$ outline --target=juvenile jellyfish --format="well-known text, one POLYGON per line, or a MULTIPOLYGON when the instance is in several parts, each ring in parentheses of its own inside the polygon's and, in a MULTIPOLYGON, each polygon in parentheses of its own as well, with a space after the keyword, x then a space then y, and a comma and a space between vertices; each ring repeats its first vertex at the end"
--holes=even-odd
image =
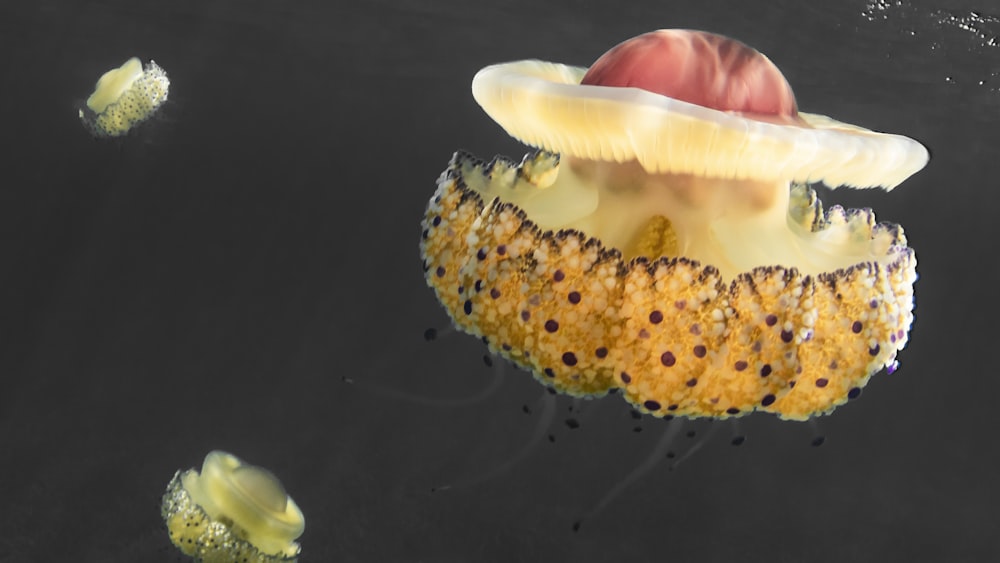
POLYGON ((108 71, 101 76, 84 107, 79 110, 79 116, 83 124, 94 136, 103 138, 123 136, 136 126, 151 117, 167 99, 170 83, 165 71, 151 59, 144 69, 140 59, 133 57, 117 68, 108 71))
POLYGON ((184 553, 197 561, 214 562, 241 562, 270 563, 282 561, 296 561, 301 547, 294 541, 303 533, 305 523, 303 514, 276 476, 264 468, 253 466, 226 452, 212 451, 206 456, 200 473, 195 469, 176 472, 163 496, 161 509, 172 543, 184 553))
POLYGON ((871 376, 884 367, 895 370, 897 352, 905 346, 912 321, 916 258, 898 224, 876 223, 872 210, 823 209, 810 183, 891 189, 927 164, 927 149, 910 138, 876 132, 799 110, 791 88, 776 66, 761 53, 733 39, 702 31, 660 30, 635 37, 611 49, 588 69, 532 60, 487 66, 473 78, 473 96, 486 112, 512 136, 537 149, 518 163, 499 157, 487 163, 459 151, 444 172, 424 215, 421 248, 426 279, 458 329, 484 339, 492 350, 528 370, 543 384, 573 396, 598 397, 616 389, 639 411, 657 416, 729 418, 760 410, 798 421, 829 412, 858 395, 871 376))

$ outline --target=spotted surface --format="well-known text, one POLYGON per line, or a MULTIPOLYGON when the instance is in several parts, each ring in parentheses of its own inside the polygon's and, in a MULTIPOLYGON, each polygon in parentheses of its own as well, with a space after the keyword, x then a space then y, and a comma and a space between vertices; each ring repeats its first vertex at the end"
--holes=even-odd
MULTIPOLYGON (((617 388, 636 409, 653 415, 725 418, 762 410, 796 421, 829 412, 858 394, 870 377, 884 366, 894 370, 896 352, 904 347, 912 318, 915 259, 898 225, 876 225, 872 215, 863 236, 888 238, 889 264, 864 263, 812 277, 781 267, 757 268, 726 284, 715 268, 679 257, 638 258, 625 263, 620 253, 577 231, 541 232, 517 206, 497 200, 486 202, 465 184, 466 174, 479 174, 491 182, 511 182, 513 177, 530 180, 531 165, 544 155, 528 155, 520 165, 501 158, 486 164, 459 152, 441 177, 424 217, 421 248, 427 280, 459 329, 485 339, 492 350, 531 372, 541 383, 573 396, 599 396, 617 388)), ((815 231, 844 222, 844 211, 834 206, 824 216, 811 189, 794 187, 792 220, 815 231)))
POLYGON ((117 137, 127 134, 132 128, 151 117, 168 98, 169 80, 165 71, 151 60, 145 67, 141 76, 116 100, 99 113, 95 113, 88 108, 81 109, 79 116, 85 127, 96 137, 117 137))
POLYGON ((211 563, 231 563, 235 562, 264 563, 292 562, 297 561, 297 556, 287 556, 279 554, 264 554, 242 537, 240 531, 226 523, 212 520, 204 510, 194 502, 182 484, 182 472, 177 472, 169 484, 162 500, 161 513, 166 524, 171 542, 182 552, 200 562, 211 563))

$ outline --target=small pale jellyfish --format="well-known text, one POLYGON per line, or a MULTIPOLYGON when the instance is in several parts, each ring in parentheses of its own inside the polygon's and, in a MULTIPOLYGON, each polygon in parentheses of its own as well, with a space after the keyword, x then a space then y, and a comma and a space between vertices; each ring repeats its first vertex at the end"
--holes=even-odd
POLYGON ((83 124, 94 136, 103 138, 123 136, 136 126, 151 117, 167 99, 170 83, 165 71, 152 60, 144 67, 138 58, 133 57, 117 68, 108 71, 101 76, 96 85, 95 90, 86 101, 86 105, 79 110, 79 116, 83 124))
POLYGON ((538 149, 518 163, 498 157, 487 163, 461 152, 454 156, 425 212, 421 245, 426 279, 458 328, 486 340, 492 350, 528 370, 543 384, 574 397, 597 397, 618 390, 637 410, 657 416, 729 418, 763 410, 796 421, 827 413, 858 395, 871 376, 884 367, 891 371, 911 329, 916 260, 899 225, 876 222, 872 210, 823 209, 810 185, 893 188, 925 165, 929 153, 917 141, 799 112, 790 86, 769 58, 742 43, 710 32, 662 29, 636 37, 611 49, 588 69, 532 60, 488 66, 474 77, 471 91, 482 108, 512 136, 538 149))
POLYGON ((295 541, 304 531, 305 522, 302 512, 275 475, 263 468, 251 465, 226 452, 212 451, 206 456, 200 473, 195 469, 177 471, 163 496, 161 510, 171 540, 182 552, 198 561, 225 563, 238 562, 270 563, 296 560, 301 548, 295 541))

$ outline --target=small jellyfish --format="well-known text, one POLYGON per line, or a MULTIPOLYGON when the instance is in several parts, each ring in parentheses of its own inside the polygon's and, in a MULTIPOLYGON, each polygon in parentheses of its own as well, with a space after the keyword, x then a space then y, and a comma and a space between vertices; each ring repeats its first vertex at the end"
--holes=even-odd
POLYGON ((545 385, 572 396, 597 397, 616 390, 639 411, 657 416, 729 418, 763 410, 796 421, 827 413, 858 395, 870 377, 884 367, 894 369, 912 322, 916 258, 899 225, 876 222, 873 211, 822 207, 811 185, 894 188, 928 161, 927 149, 914 140, 842 123, 821 115, 800 112, 790 86, 771 60, 743 43, 707 31, 659 30, 622 42, 587 69, 533 60, 484 67, 473 79, 472 94, 485 111, 512 136, 537 149, 519 163, 499 157, 487 163, 459 151, 441 177, 423 219, 421 249, 426 280, 459 329, 484 339, 494 351, 529 371, 545 385))
POLYGON ((120 67, 108 71, 101 76, 96 85, 94 93, 87 99, 85 107, 79 109, 79 116, 83 124, 94 136, 103 138, 118 137, 126 134, 137 125, 151 117, 167 99, 170 82, 165 71, 151 60, 144 69, 140 60, 134 56, 120 67))
POLYGON ((303 514, 276 476, 266 469, 251 465, 226 452, 212 451, 206 456, 200 475, 196 469, 176 472, 163 496, 161 510, 171 540, 182 552, 198 561, 215 562, 241 562, 270 563, 282 561, 296 561, 301 548, 295 541, 304 531, 305 522, 303 514))

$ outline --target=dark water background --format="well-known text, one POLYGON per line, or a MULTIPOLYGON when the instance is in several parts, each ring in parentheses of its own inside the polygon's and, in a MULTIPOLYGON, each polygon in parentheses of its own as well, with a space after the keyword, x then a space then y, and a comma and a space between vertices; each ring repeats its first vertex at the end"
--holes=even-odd
MULTIPOLYGON (((0 561, 178 561, 159 516, 159 496, 175 469, 196 466, 210 449, 225 449, 276 472, 307 515, 302 561, 501 562, 528 561, 988 561, 1000 555, 997 423, 997 262, 1000 87, 999 7, 988 0, 867 4, 853 0, 589 2, 329 1, 37 1, 0 5, 0 561), (727 424, 673 472, 662 464, 574 534, 570 524, 648 454, 664 425, 648 419, 639 434, 618 397, 587 404, 575 431, 556 421, 547 440, 511 470, 483 484, 431 494, 430 486, 475 476, 513 456, 533 433, 540 389, 526 374, 509 369, 500 392, 473 407, 446 409, 392 401, 343 377, 440 398, 472 395, 490 380, 481 343, 459 334, 428 344, 421 333, 447 319, 422 277, 417 245, 424 205, 453 150, 464 148, 482 156, 523 153, 473 102, 468 84, 479 67, 504 60, 539 58, 584 66, 620 40, 660 27, 702 28, 736 37, 768 54, 786 74, 804 110, 920 139, 934 154, 930 166, 891 193, 827 191, 824 202, 876 208, 879 219, 902 223, 918 256, 917 319, 898 373, 876 376, 861 398, 819 422, 827 444, 809 448, 812 428, 759 415, 742 420, 747 444, 732 448, 727 424), (169 102, 157 120, 122 142, 96 142, 79 126, 75 110, 101 74, 133 55, 156 60, 173 79, 169 102)), ((560 421, 573 403, 560 400, 560 421)))

